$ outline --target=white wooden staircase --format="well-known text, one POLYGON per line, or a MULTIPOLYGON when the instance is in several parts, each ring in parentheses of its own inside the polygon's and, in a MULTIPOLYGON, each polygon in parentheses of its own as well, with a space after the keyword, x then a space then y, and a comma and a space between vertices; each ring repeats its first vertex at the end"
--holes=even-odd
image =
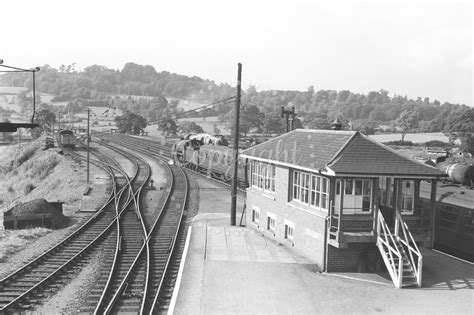
POLYGON ((394 233, 391 232, 383 217, 381 211, 378 211, 377 228, 377 245, 394 284, 398 288, 410 286, 416 286, 421 287, 422 281, 422 256, 407 225, 399 213, 396 214, 395 226, 394 233))

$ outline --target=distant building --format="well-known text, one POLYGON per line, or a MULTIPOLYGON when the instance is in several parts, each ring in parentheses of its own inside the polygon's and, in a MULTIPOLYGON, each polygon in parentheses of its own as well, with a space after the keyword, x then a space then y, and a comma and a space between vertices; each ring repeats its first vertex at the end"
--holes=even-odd
MULTIPOLYGON (((402 284, 399 266, 406 258, 401 249, 397 249, 403 237, 397 237, 408 231, 403 229, 405 222, 411 231, 414 238, 419 245, 431 246, 431 233, 433 226, 433 211, 420 208, 419 193, 421 180, 432 180, 432 202, 433 208, 437 178, 447 176, 437 169, 406 158, 385 146, 357 132, 350 131, 298 129, 243 151, 241 156, 249 160, 249 187, 247 191, 247 208, 246 219, 247 225, 288 246, 312 260, 326 271, 356 271, 376 269, 376 260, 394 266, 395 285, 402 286, 417 280, 405 277, 402 284), (394 238, 394 244, 385 244, 384 238, 394 238), (401 259, 394 258, 396 251, 401 259), (388 247, 393 247, 393 254, 388 247)), ((410 258, 412 262, 412 274, 419 278, 415 259, 410 258)), ((411 249, 406 248, 405 254, 411 249)))

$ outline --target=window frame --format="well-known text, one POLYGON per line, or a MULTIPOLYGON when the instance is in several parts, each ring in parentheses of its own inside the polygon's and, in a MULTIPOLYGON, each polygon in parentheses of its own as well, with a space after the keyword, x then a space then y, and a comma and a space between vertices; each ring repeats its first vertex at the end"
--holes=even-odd
POLYGON ((329 198, 330 180, 326 177, 295 169, 292 170, 291 195, 291 200, 305 205, 313 209, 316 209, 327 212, 329 209, 329 198))
POLYGON ((249 177, 251 181, 250 186, 256 189, 261 190, 265 192, 272 193, 276 193, 276 179, 275 181, 276 173, 276 169, 275 165, 268 163, 252 160, 250 164, 250 175, 249 177))
POLYGON ((252 223, 257 224, 255 225, 259 225, 260 223, 260 209, 256 207, 252 207, 252 223), (258 215, 255 215, 256 214, 258 215))
POLYGON ((272 213, 268 212, 267 213, 267 223, 266 227, 267 231, 269 231, 275 233, 276 227, 276 215, 272 213), (273 224, 270 224, 271 223, 273 224))
POLYGON ((289 241, 294 242, 294 237, 295 225, 294 223, 290 221, 285 219, 284 223, 285 225, 285 231, 284 238, 289 241), (288 232, 292 231, 291 232, 291 233, 288 232))

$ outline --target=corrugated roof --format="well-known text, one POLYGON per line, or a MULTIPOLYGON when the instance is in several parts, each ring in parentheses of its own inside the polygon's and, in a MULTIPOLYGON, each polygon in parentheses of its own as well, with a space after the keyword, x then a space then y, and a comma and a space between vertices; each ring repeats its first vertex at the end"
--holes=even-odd
POLYGON ((295 167, 325 171, 331 170, 338 174, 370 175, 417 176, 446 176, 443 172, 417 161, 406 158, 387 147, 355 131, 342 131, 298 129, 243 151, 242 154, 248 157, 273 161, 295 167))

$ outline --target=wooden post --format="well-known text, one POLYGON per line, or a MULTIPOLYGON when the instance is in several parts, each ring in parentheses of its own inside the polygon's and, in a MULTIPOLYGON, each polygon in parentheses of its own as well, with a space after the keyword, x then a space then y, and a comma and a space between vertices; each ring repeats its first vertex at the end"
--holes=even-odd
POLYGON ((437 185, 437 179, 433 179, 431 183, 431 190, 430 203, 431 207, 430 212, 430 223, 431 233, 430 237, 431 243, 431 248, 435 247, 434 246, 435 236, 435 229, 436 209, 436 205, 437 185))
POLYGON ((234 161, 233 169, 233 173, 231 193, 231 225, 234 226, 236 225, 236 215, 237 193, 238 157, 239 131, 240 102, 241 100, 241 82, 242 64, 238 63, 237 89, 237 94, 235 106, 234 121, 234 130, 233 153, 233 163, 234 161))
POLYGON ((330 184, 329 191, 329 209, 328 213, 330 218, 331 219, 334 214, 334 204, 336 192, 336 187, 337 189, 336 183, 336 179, 335 177, 331 177, 329 180, 329 186, 330 184))
POLYGON ((339 238, 340 233, 341 235, 343 212, 343 205, 345 189, 345 178, 341 178, 340 180, 341 190, 339 202, 339 209, 338 228, 338 240, 339 238))
POLYGON ((401 206, 402 186, 403 180, 399 178, 397 178, 396 177, 394 186, 395 194, 394 202, 395 204, 395 236, 397 236, 398 238, 399 232, 399 227, 400 223, 399 220, 399 216, 401 216, 401 206))
POLYGON ((33 77, 33 92, 32 90, 33 96, 33 114, 31 120, 32 125, 34 122, 35 115, 35 111, 36 103, 35 105, 36 100, 35 85, 35 72, 34 70, 32 71, 33 77))
POLYGON ((377 216, 379 209, 379 203, 378 199, 379 195, 379 179, 375 177, 372 181, 371 202, 371 206, 373 213, 373 226, 372 230, 375 234, 377 230, 377 216))

